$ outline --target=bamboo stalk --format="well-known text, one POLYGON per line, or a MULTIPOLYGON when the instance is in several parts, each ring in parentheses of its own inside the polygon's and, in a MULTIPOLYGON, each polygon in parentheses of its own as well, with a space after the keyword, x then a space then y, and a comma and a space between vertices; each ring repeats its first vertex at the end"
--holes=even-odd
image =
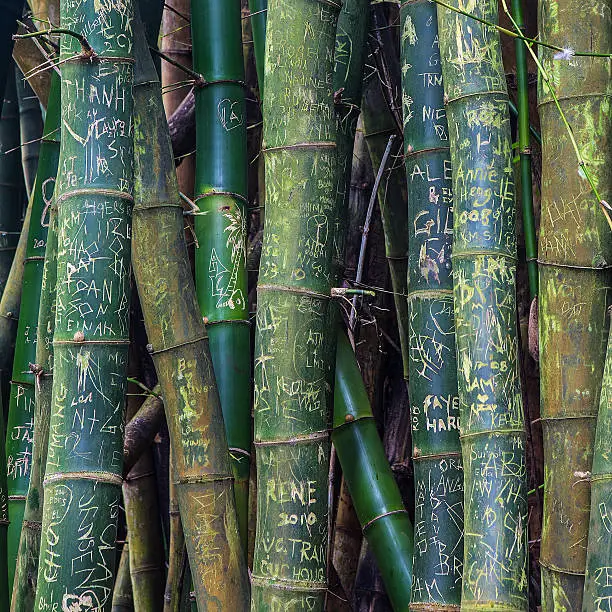
POLYGON ((132 584, 130 574, 129 543, 126 541, 123 547, 117 572, 117 576, 114 589, 111 612, 134 612, 134 603, 132 589, 132 584))
POLYGON ((139 85, 135 90, 136 199, 134 211, 133 265, 152 353, 159 379, 171 438, 179 503, 198 605, 204 611, 209 602, 217 602, 224 609, 240 612, 248 608, 248 579, 239 541, 227 448, 222 416, 206 334, 199 311, 185 244, 183 214, 177 186, 167 124, 162 104, 160 85, 147 49, 139 35, 137 57, 139 61, 139 85), (149 248, 154 241, 156 249, 149 248))
POLYGON ((391 601, 395 610, 407 610, 410 603, 410 589, 412 578, 413 529, 383 448, 370 407, 367 395, 356 360, 349 342, 344 333, 339 333, 337 351, 333 441, 340 460, 345 478, 362 528, 375 557, 391 601))
POLYGON ((612 589, 609 581, 605 579, 606 568, 612 566, 612 539, 608 525, 609 518, 607 512, 612 494, 612 465, 610 455, 610 441, 612 434, 612 327, 608 339, 606 359, 598 412, 591 480, 591 508, 584 591, 582 609, 586 612, 590 610, 604 609, 612 599, 612 589))
MULTIPOLYGON (((612 169, 609 147, 612 127, 609 105, 612 84, 609 59, 587 57, 556 61, 552 50, 540 48, 540 61, 543 68, 552 78, 539 84, 538 97, 542 136, 542 210, 539 249, 540 276, 539 317, 539 339, 541 382, 541 415, 544 439, 544 509, 540 563, 542 567, 542 610, 581 610, 582 602, 590 505, 590 480, 587 475, 592 467, 595 422, 604 366, 608 324, 606 310, 612 278, 612 236, 604 215, 576 163, 574 144, 588 163, 588 171, 602 199, 611 201, 612 169), (565 118, 561 116, 549 87, 553 89, 565 118), (564 118, 571 127, 571 134, 565 129, 564 118)), ((548 43, 565 47, 576 45, 594 52, 609 53, 612 49, 612 20, 609 3, 542 0, 539 4, 539 25, 541 37, 548 43)))
POLYGON ((206 82, 206 87, 195 87, 196 121, 196 162, 195 203, 199 210, 195 218, 195 232, 198 245, 195 252, 195 271, 198 300, 208 333, 211 354, 222 407, 233 475, 237 515, 243 549, 247 549, 248 497, 251 441, 251 359, 246 260, 247 145, 244 70, 242 46, 240 1, 193 0, 191 21, 194 46, 194 68, 206 82))
POLYGON ((43 122, 40 104, 36 95, 17 66, 15 72, 20 121, 21 157, 26 193, 28 201, 31 195, 38 165, 39 155, 43 133, 43 122))
MULTIPOLYGON (((522 214, 530 297, 535 298, 538 293, 537 241, 534 214, 531 157, 528 87, 527 52, 524 42, 517 38, 515 42, 516 58, 516 69, 518 102, 518 133, 521 183, 521 200, 522 214)), ((511 0, 512 17, 521 33, 525 35, 522 6, 522 0, 511 0)))
POLYGON ((133 601, 135 609, 150 612, 161 612, 164 604, 163 596, 164 590, 164 554, 157 496, 157 492, 152 452, 150 447, 145 450, 129 473, 123 485, 123 494, 130 545, 129 550, 129 572, 131 577, 133 601))
POLYGON ((268 5, 266 45, 263 152, 265 157, 266 219, 259 276, 255 361, 255 436, 257 467, 257 522, 252 579, 252 609, 279 608, 301 600, 312 612, 323 610, 327 583, 329 433, 336 337, 329 329, 331 309, 330 293, 334 279, 334 227, 337 216, 334 188, 337 184, 336 130, 333 108, 333 54, 337 19, 342 5, 332 0, 272 0, 268 5))
POLYGON ((264 92, 264 77, 265 55, 267 14, 268 0, 249 0, 248 5, 249 6, 252 32, 254 49, 256 67, 259 89, 260 100, 263 100, 264 92))
POLYGON ((459 434, 460 425, 453 309, 453 281, 451 261, 453 222, 451 157, 439 52, 436 6, 427 0, 409 0, 401 5, 401 49, 402 53, 404 144, 409 206, 408 327, 410 349, 409 374, 415 495, 415 541, 412 604, 415 610, 424 605, 429 610, 458 610, 461 600, 461 580, 463 560, 463 472, 459 434))
POLYGON ((35 610, 86 605, 103 610, 110 610, 115 570, 115 539, 122 478, 123 418, 129 338, 130 239, 133 180, 132 99, 133 64, 132 51, 132 2, 107 6, 100 20, 97 1, 87 0, 76 7, 67 2, 61 2, 61 23, 64 29, 85 33, 92 52, 84 51, 77 38, 64 35, 61 46, 62 74, 62 119, 60 163, 56 187, 58 216, 57 303, 54 337, 53 397, 44 490, 45 498, 35 610))
MULTIPOLYGON (((469 611, 489 607, 505 611, 527 609, 527 500, 524 423, 517 356, 515 276, 516 272, 515 214, 511 144, 507 92, 497 31, 454 11, 438 6, 439 37, 451 149, 454 208, 453 265, 454 302, 461 438, 465 483, 464 512, 465 536, 461 609, 469 611)), ((497 1, 484 0, 470 6, 477 17, 497 23, 497 1)), ((464 6, 454 0, 452 6, 464 6)))
MULTIPOLYGON (((37 363, 38 326, 48 229, 48 211, 58 166, 59 152, 60 98, 60 83, 57 75, 53 80, 50 100, 40 154, 40 170, 37 174, 32 196, 31 213, 24 263, 21 307, 17 333, 7 428, 7 468, 10 524, 9 529, 9 584, 13 586, 17 566, 27 562, 26 557, 20 554, 20 541, 31 471, 35 461, 37 471, 42 467, 42 458, 46 452, 46 440, 42 441, 45 449, 38 449, 36 458, 32 446, 34 436, 35 406, 35 388, 40 373, 39 369, 30 365, 37 363)), ((23 584, 23 577, 16 582, 19 601, 26 601, 26 592, 33 593, 28 586, 23 584)), ((40 479, 34 487, 39 486, 40 479)))
POLYGON ((174 478, 170 478, 170 540, 168 550, 168 568, 164 596, 164 612, 180 612, 182 596, 182 589, 183 577, 186 571, 187 561, 187 556, 185 546, 185 539, 180 516, 176 486, 174 483, 174 478))

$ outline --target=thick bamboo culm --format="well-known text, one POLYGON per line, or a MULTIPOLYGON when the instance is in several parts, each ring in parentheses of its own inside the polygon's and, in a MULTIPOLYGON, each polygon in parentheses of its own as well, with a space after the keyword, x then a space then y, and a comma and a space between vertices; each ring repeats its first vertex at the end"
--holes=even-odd
POLYGON ((115 542, 122 481, 123 425, 129 333, 130 245, 133 182, 132 93, 133 75, 132 2, 106 6, 101 20, 97 0, 86 0, 77 6, 68 1, 61 1, 61 26, 86 35, 87 45, 64 33, 60 47, 62 116, 60 162, 55 191, 58 214, 57 301, 54 336, 53 390, 48 451, 44 483, 45 498, 35 610, 76 607, 89 603, 95 608, 108 609, 111 603, 115 571, 115 542), (96 557, 81 554, 84 548, 98 551, 96 557))
MULTIPOLYGON (((541 409, 544 447, 544 508, 540 559, 542 582, 542 607, 544 611, 592 609, 593 600, 582 603, 590 508, 591 473, 596 420, 605 359, 608 321, 606 314, 612 280, 612 233, 601 208, 577 162, 574 146, 549 87, 542 79, 538 86, 538 100, 542 139, 541 223, 539 245, 539 334, 541 409)), ((612 117, 610 110, 612 87, 610 58, 572 57, 571 61, 555 60, 553 50, 540 48, 539 55, 544 70, 550 75, 555 96, 572 130, 572 136, 582 154, 601 198, 609 202, 612 195, 612 117)), ((539 0, 539 35, 550 44, 578 48, 584 52, 612 53, 612 3, 608 0, 539 0)))
POLYGON ((439 51, 436 5, 428 0, 409 0, 401 5, 401 31, 404 143, 408 196, 409 258, 408 267, 408 296, 409 381, 415 490, 415 546, 411 604, 415 609, 440 610, 458 609, 461 602, 461 581, 463 561, 463 472, 459 434, 460 426, 453 304, 453 282, 451 261, 453 229, 451 156, 439 51))
POLYGON ((194 68, 206 82, 206 87, 195 87, 196 125, 196 167, 194 201, 199 210, 195 218, 195 231, 198 245, 195 251, 195 271, 198 299, 207 330, 223 414, 233 474, 237 516, 245 555, 247 548, 248 499, 251 443, 251 359, 246 260, 247 200, 247 144, 244 70, 241 29, 241 9, 239 0, 192 0, 192 32, 194 44, 194 68))
MULTIPOLYGON (((516 311, 516 246, 514 185, 508 99, 498 31, 471 18, 438 5, 439 38, 451 150, 454 212, 453 247, 453 273, 457 366, 462 452, 465 482, 470 484, 464 493, 464 554, 461 610, 488 610, 527 611, 527 498, 524 419, 519 377, 516 311)), ((477 17, 497 23, 498 0, 482 0, 469 6, 477 17)), ((450 0, 449 5, 464 7, 464 2, 450 0)))
POLYGON ((184 220, 166 119, 162 102, 161 87, 142 32, 138 27, 135 31, 140 86, 135 87, 135 198, 133 234, 133 267, 153 358, 159 379, 170 434, 174 463, 176 487, 198 607, 205 611, 209 601, 218 601, 222 609, 244 612, 248 611, 249 589, 247 570, 238 535, 231 471, 222 415, 206 333, 198 305, 184 235, 184 220), (154 250, 149 247, 153 242, 158 246, 154 250))
MULTIPOLYGON (((36 387, 43 372, 37 366, 39 309, 41 301, 49 222, 49 212, 59 160, 60 95, 60 79, 54 74, 40 151, 40 160, 32 194, 31 213, 24 264, 22 291, 22 302, 18 325, 7 427, 7 468, 9 491, 9 557, 18 563, 12 565, 13 571, 9 571, 9 583, 17 592, 14 609, 27 604, 28 597, 34 594, 30 585, 23 582, 35 583, 36 579, 27 580, 27 576, 33 576, 31 563, 37 564, 38 549, 33 550, 26 544, 29 535, 39 538, 39 532, 30 534, 28 527, 30 520, 35 521, 35 517, 25 518, 25 511, 31 473, 36 469, 36 478, 31 501, 38 505, 48 437, 34 431, 34 424, 38 417, 43 420, 43 429, 50 416, 37 414, 35 398, 36 387), (39 434, 39 443, 35 451, 32 445, 35 433, 39 434), (22 538, 23 519, 27 521, 26 532, 22 538), (22 564, 26 573, 14 578, 21 570, 22 564)), ((44 342, 49 339, 45 335, 40 342, 44 342)))
POLYGON ((328 494, 331 410, 336 337, 329 327, 333 282, 334 228, 337 217, 335 191, 337 181, 336 131, 333 107, 333 57, 337 20, 341 5, 332 0, 272 0, 268 5, 265 72, 263 153, 265 161, 266 219, 259 275, 255 362, 255 437, 257 468, 257 520, 252 580, 252 609, 280 608, 299 598, 314 612, 324 609, 327 586, 328 494), (299 67, 290 59, 297 56, 303 58, 299 67))

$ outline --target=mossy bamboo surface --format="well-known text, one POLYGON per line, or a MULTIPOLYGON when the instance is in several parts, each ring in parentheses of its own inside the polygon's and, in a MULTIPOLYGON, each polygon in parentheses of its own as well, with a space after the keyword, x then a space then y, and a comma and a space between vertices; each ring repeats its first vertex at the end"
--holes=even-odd
MULTIPOLYGON (((542 137, 542 209, 539 248, 539 334, 541 397, 541 413, 544 441, 544 509, 540 563, 542 567, 542 605, 544 611, 581 610, 590 508, 590 478, 597 411, 605 358, 607 331, 606 306, 610 299, 612 255, 612 233, 587 181, 581 175, 572 143, 547 85, 541 81, 537 89, 542 137)), ((607 202, 612 195, 612 160, 610 152, 612 132, 611 96, 612 90, 610 59, 573 57, 570 61, 555 60, 553 51, 540 49, 540 60, 553 81, 554 91, 601 196, 607 202)), ((612 53, 612 3, 608 0, 541 0, 539 4, 539 29, 541 37, 549 43, 599 53, 612 53)))
POLYGON ((18 325, 11 385, 6 448, 10 522, 8 536, 9 584, 13 585, 14 576, 20 545, 20 539, 33 459, 32 443, 34 434, 35 408, 35 390, 38 370, 29 364, 37 364, 37 334, 48 225, 48 209, 53 192, 59 157, 60 97, 60 77, 54 76, 50 102, 45 123, 45 131, 42 142, 40 168, 32 193, 31 218, 28 232, 23 274, 22 301, 18 325))
MULTIPOLYGON (((52 395, 53 334, 55 323, 55 308, 57 261, 57 208, 51 200, 48 211, 48 226, 37 328, 36 363, 38 374, 35 387, 34 428, 30 480, 26 500, 11 603, 11 612, 31 612, 34 607, 38 577, 38 565, 40 549, 43 503, 43 480, 47 456, 52 395)), ((46 163, 46 143, 42 144, 41 170, 46 163)), ((52 190, 52 183, 47 186, 52 190)), ((48 192, 47 198, 52 197, 48 192)))
MULTIPOLYGON (((508 99, 498 31, 438 5, 439 39, 451 149, 454 220, 453 245, 453 282, 461 439, 465 486, 464 505, 464 558, 461 609, 468 611, 484 609, 510 611, 527 610, 527 499, 524 422, 517 356, 515 203, 508 99)), ((497 0, 483 0, 469 5, 470 12, 493 23, 497 22, 497 0)), ((442 78, 434 74, 424 76, 426 84, 442 78)), ((451 6, 466 8, 464 1, 451 0, 451 6)))
POLYGON ((248 499, 251 441, 251 358, 246 261, 247 201, 247 145, 244 65, 243 61, 240 0, 193 0, 191 25, 194 44, 193 60, 195 69, 204 79, 206 86, 195 88, 196 122, 196 169, 194 198, 200 212, 195 216, 195 232, 198 243, 195 253, 195 277, 199 304, 206 324, 223 414, 233 473, 237 515, 243 548, 246 555, 247 543, 248 499))
POLYGON ((610 446, 612 435, 612 326, 608 338, 607 351, 598 410, 591 479, 591 508, 586 565, 586 570, 582 611, 587 612, 594 610, 605 610, 612 602, 612 586, 607 578, 608 568, 612 567, 612 535, 609 526, 609 511, 612 501, 612 456, 610 446))
POLYGON ((122 480, 123 422, 129 337, 130 243, 133 181, 132 94, 133 75, 132 2, 100 6, 96 0, 87 0, 75 6, 68 1, 61 3, 61 26, 85 35, 93 51, 85 50, 74 37, 63 35, 60 48, 62 117, 60 160, 55 193, 58 210, 57 306, 53 340, 54 352, 53 389, 48 451, 44 484, 45 498, 35 610, 88 606, 110 611, 115 571, 115 541, 122 480))
POLYGON ((249 587, 245 562, 241 549, 235 512, 232 478, 221 410, 206 333, 199 310, 184 237, 184 222, 159 81, 145 44, 140 33, 138 85, 135 89, 136 204, 134 210, 133 264, 146 327, 161 388, 172 444, 177 492, 198 605, 202 611, 216 607, 242 612, 248 609, 249 587))
POLYGON ((129 541, 129 569, 132 585, 132 595, 135 609, 150 612, 162 612, 165 581, 164 552, 157 499, 157 489, 152 451, 149 446, 140 457, 128 475, 123 485, 123 493, 129 541))
POLYGON ((329 325, 331 311, 330 294, 336 277, 333 263, 337 173, 336 132, 333 104, 333 58, 337 20, 341 5, 333 0, 272 0, 268 5, 265 70, 263 155, 265 160, 266 218, 259 275, 255 362, 255 438, 257 465, 257 519, 252 580, 252 609, 278 609, 289 605, 295 610, 323 611, 327 588, 329 434, 336 338, 329 325))
POLYGON ((20 148, 19 113, 13 63, 10 62, 11 68, 5 92, 4 102, 0 119, 0 295, 3 293, 18 243, 22 223, 23 185, 20 148))
POLYGON ((374 554, 394 610, 398 612, 409 609, 412 575, 413 530, 379 436, 356 359, 346 335, 342 332, 338 336, 337 350, 333 432, 332 437, 355 508, 365 536, 374 554))
POLYGON ((409 261, 408 265, 409 351, 409 381, 415 490, 415 543, 411 609, 444 610, 458 609, 461 601, 461 581, 463 561, 463 473, 459 435, 460 423, 453 304, 453 283, 451 259, 453 230, 451 162, 439 49, 436 5, 428 0, 410 0, 401 5, 402 88, 405 161, 408 191, 409 261))
POLYGON ((129 542, 125 542, 123 547, 117 572, 116 582, 114 587, 111 612, 134 612, 134 603, 132 591, 132 585, 130 573, 129 542))
POLYGON ((37 169, 43 131, 43 122, 40 103, 36 95, 18 67, 16 67, 15 73, 20 120, 21 158, 26 194, 29 201, 33 187, 37 169))

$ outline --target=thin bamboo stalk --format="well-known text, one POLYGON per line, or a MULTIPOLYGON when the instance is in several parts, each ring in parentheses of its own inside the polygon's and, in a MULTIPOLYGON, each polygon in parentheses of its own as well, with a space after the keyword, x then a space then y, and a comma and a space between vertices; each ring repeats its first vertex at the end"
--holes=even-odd
POLYGON ((252 609, 277 608, 297 604, 314 612, 323 610, 327 586, 329 433, 336 337, 330 330, 330 295, 334 280, 334 227, 337 217, 334 189, 337 183, 336 129, 333 108, 333 54, 337 20, 341 5, 332 0, 272 0, 268 5, 266 44, 263 153, 265 157, 266 219, 259 276, 255 361, 255 436, 257 467, 257 522, 252 579, 252 609))
POLYGON ((409 387, 412 421, 412 437, 415 492, 415 540, 412 603, 415 609, 424 605, 429 610, 458 610, 461 600, 461 581, 463 561, 463 472, 459 434, 460 425, 453 303, 453 281, 451 260, 453 223, 451 158, 439 53, 436 5, 426 0, 409 0, 401 5, 401 36, 405 165, 408 184, 409 246, 408 289, 410 359, 409 364, 409 387))
POLYGON ((87 0, 74 7, 70 2, 61 2, 61 26, 85 34, 93 52, 83 48, 75 37, 63 35, 61 47, 62 73, 62 119, 60 163, 56 187, 58 216, 57 303, 54 337, 53 399, 44 487, 45 498, 35 610, 86 605, 103 610, 110 610, 115 570, 115 540, 122 479, 123 421, 129 336, 130 240, 133 181, 132 96, 133 68, 132 45, 132 2, 105 6, 102 20, 97 0, 87 0))
POLYGON ((172 445, 178 497, 198 605, 203 610, 217 602, 224 609, 242 612, 248 609, 249 587, 244 558, 240 551, 228 450, 206 333, 199 310, 185 245, 183 212, 177 186, 167 124, 162 104, 160 84, 142 36, 137 30, 138 86, 134 91, 135 98, 136 202, 134 210, 133 265, 152 354, 160 382, 172 445), (149 248, 154 241, 156 249, 149 248))
MULTIPOLYGON (((38 326, 48 229, 48 211, 58 166, 59 152, 60 101, 60 79, 55 75, 52 85, 51 98, 45 123, 45 130, 40 153, 40 170, 37 174, 32 196, 31 213, 24 264, 21 307, 17 332, 7 427, 7 442, 6 446, 10 525, 8 534, 9 584, 13 586, 16 566, 24 562, 26 558, 19 556, 21 533, 31 472, 34 461, 32 444, 34 435, 35 407, 35 388, 39 369, 30 365, 37 363, 38 326)), ((19 600, 26 600, 26 593, 19 592, 19 600)), ((36 462, 39 470, 41 456, 37 453, 36 462)))
POLYGON ((240 0, 193 0, 191 25, 194 44, 194 68, 206 82, 206 87, 195 87, 196 121, 196 162, 195 203, 199 210, 195 218, 195 232, 198 244, 195 253, 195 272, 198 300, 208 333, 211 354, 222 407, 233 475, 237 515, 243 549, 247 549, 248 498, 251 440, 251 358, 246 261, 247 201, 247 150, 244 64, 243 60, 240 0))
POLYGON ((263 100, 264 92, 264 77, 265 55, 267 14, 268 0, 249 0, 248 4, 251 16, 251 24, 253 40, 255 59, 259 88, 260 100, 263 100))
POLYGON ((43 134, 43 122, 40 103, 36 95, 18 67, 16 67, 15 73, 20 123, 21 157, 26 193, 28 201, 32 192, 37 169, 41 144, 41 138, 43 134))
POLYGON ((407 610, 410 603, 410 589, 412 577, 413 529, 379 437, 359 368, 347 337, 340 332, 337 343, 334 419, 332 439, 340 460, 343 472, 362 528, 375 557, 395 611, 407 610))
MULTIPOLYGON (((522 214, 530 297, 535 298, 538 293, 537 241, 534 215, 531 158, 528 86, 527 51, 524 42, 517 38, 515 42, 516 58, 516 70, 518 102, 518 138, 520 162, 521 192, 521 200, 522 214)), ((525 36, 525 30, 521 0, 511 0, 512 16, 521 33, 525 36)))
MULTIPOLYGON (((542 569, 542 610, 581 610, 589 520, 591 483, 588 475, 592 467, 596 417, 604 366, 608 324, 606 313, 612 279, 612 235, 599 205, 576 162, 573 138, 588 166, 588 170, 601 198, 610 202, 612 183, 612 165, 609 144, 612 137, 612 119, 609 108, 612 85, 609 59, 590 57, 555 60, 553 50, 540 48, 540 61, 544 70, 553 77, 549 82, 572 132, 568 133, 548 85, 542 81, 537 88, 542 137, 542 209, 539 248, 539 338, 541 385, 541 413, 544 441, 544 510, 540 562, 542 569)), ((612 6, 610 2, 567 0, 557 1, 541 0, 539 4, 539 28, 541 37, 548 43, 565 47, 576 45, 589 51, 608 53, 612 50, 612 6)))
MULTIPOLYGON (((464 513, 465 536, 461 610, 489 608, 508 610, 527 610, 527 498, 524 423, 517 356, 515 276, 516 272, 515 214, 511 142, 507 92, 497 31, 461 14, 438 6, 439 37, 451 149, 454 211, 453 264, 454 301, 461 438, 465 482, 464 513)), ((477 17, 497 23, 497 0, 483 0, 469 6, 477 17)), ((463 3, 454 0, 449 4, 463 8, 463 3)))
POLYGON ((183 577, 186 571, 187 559, 187 555, 185 545, 185 539, 179 510, 178 499, 174 478, 170 477, 170 540, 168 550, 168 568, 164 596, 164 612, 180 612, 182 593, 183 577))
POLYGON ((129 542, 126 541, 123 547, 117 572, 117 576, 114 589, 111 612, 134 612, 134 603, 132 591, 132 585, 130 573, 129 542))

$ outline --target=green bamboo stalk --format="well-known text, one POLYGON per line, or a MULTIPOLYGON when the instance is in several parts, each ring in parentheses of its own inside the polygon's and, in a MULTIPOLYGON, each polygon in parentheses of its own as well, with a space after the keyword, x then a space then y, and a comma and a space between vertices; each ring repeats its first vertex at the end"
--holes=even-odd
MULTIPOLYGON (((601 199, 611 201, 612 169, 609 144, 612 133, 612 120, 609 107, 612 84, 609 59, 585 57, 557 60, 552 50, 540 48, 540 59, 566 121, 572 126, 569 134, 548 85, 541 80, 537 89, 543 143, 542 154, 542 210, 539 249, 540 276, 539 317, 539 339, 541 382, 541 412, 544 440, 545 475, 544 508, 541 551, 543 610, 581 610, 590 505, 590 481, 597 410, 605 358, 607 331, 606 309, 612 278, 612 234, 591 187, 577 167, 573 139, 588 166, 588 171, 601 199)), ((541 38, 554 45, 586 47, 593 52, 609 53, 612 49, 612 19, 610 2, 567 0, 553 2, 542 0, 539 5, 539 26, 541 38)))
MULTIPOLYGON (((516 38, 515 43, 518 104, 518 138, 520 162, 521 192, 521 202, 526 254, 527 269, 529 282, 529 291, 531 299, 535 298, 538 293, 537 241, 534 215, 531 161, 530 130, 528 88, 527 48, 522 40, 516 38)), ((525 32, 521 0, 511 0, 512 17, 523 36, 525 32)))
MULTIPOLYGON (((512 156, 507 93, 497 30, 438 5, 439 37, 451 149, 454 211, 453 268, 457 362, 462 451, 466 489, 464 499, 465 529, 461 610, 527 610, 527 500, 524 424, 517 357, 516 314, 516 248, 512 156)), ((483 0, 469 6, 477 17, 497 23, 497 0, 483 0)), ((463 7, 463 3, 453 0, 450 5, 463 7)), ((439 76, 431 75, 431 80, 435 83, 439 76)))
POLYGON ((264 75, 265 55, 267 12, 268 0, 249 0, 248 4, 251 17, 251 24, 256 67, 259 87, 260 100, 263 100, 264 90, 264 75))
POLYGON ((251 440, 251 359, 246 260, 247 149, 244 68, 242 46, 240 0, 192 0, 193 67, 203 78, 207 86, 195 88, 196 121, 196 152, 195 203, 199 210, 195 217, 195 232, 198 244, 195 253, 195 272, 198 300, 207 328, 211 352, 223 413, 233 475, 237 515, 243 549, 247 549, 248 498, 251 440))
POLYGON ((255 358, 255 436, 257 467, 257 521, 252 578, 252 609, 275 609, 294 604, 314 612, 323 610, 327 583, 329 433, 336 337, 329 329, 331 309, 330 292, 334 282, 334 227, 337 217, 334 188, 337 184, 336 128, 333 107, 333 51, 340 4, 330 0, 274 0, 269 3, 266 44, 263 153, 265 157, 266 218, 258 285, 258 301, 255 358))
MULTIPOLYGON (((35 418, 35 390, 39 369, 30 366, 37 363, 37 332, 48 228, 48 210, 58 166, 59 152, 60 98, 60 83, 57 75, 53 80, 50 100, 41 149, 40 173, 38 173, 32 194, 31 219, 28 232, 23 274, 22 301, 18 325, 10 397, 6 448, 10 522, 8 536, 9 584, 13 585, 20 544, 20 539, 33 460, 32 444, 34 433, 33 429, 35 418)), ((25 598, 25 593, 19 593, 19 599, 25 598)))
POLYGON ((110 610, 115 570, 115 540, 122 479, 123 421, 129 336, 130 241, 133 177, 132 100, 133 63, 132 54, 132 2, 100 7, 96 0, 87 0, 75 7, 68 2, 61 2, 61 23, 64 28, 86 34, 90 51, 73 36, 62 36, 60 57, 63 62, 61 78, 62 120, 60 162, 55 193, 58 209, 57 302, 54 336, 53 394, 47 462, 45 472, 42 534, 35 610, 86 605, 98 610, 110 610))
POLYGON ((215 382, 206 333, 199 310, 185 244, 183 211, 177 185, 167 123, 163 108, 159 80, 142 36, 137 28, 138 85, 135 89, 136 204, 134 209, 133 264, 151 350, 160 382, 171 439, 179 504, 198 604, 202 611, 217 604, 223 609, 241 612, 248 610, 249 590, 247 571, 240 546, 235 511, 231 472, 221 409, 215 382))
POLYGON ((453 303, 453 282, 451 261, 453 224, 451 159, 439 51, 436 6, 428 0, 409 0, 401 5, 401 37, 405 166, 408 186, 409 244, 408 289, 410 359, 409 364, 409 392, 411 405, 413 458, 415 487, 415 541, 412 607, 427 606, 428 610, 450 610, 459 608, 461 601, 461 580, 463 560, 463 472, 459 434, 459 408, 453 303))
POLYGON ((18 100, 20 124, 21 156, 25 187, 28 201, 31 195, 36 175, 43 131, 43 122, 40 103, 36 95, 18 67, 16 67, 15 74, 18 100))
POLYGON ((129 569, 132 585, 132 592, 135 609, 150 612, 161 612, 164 604, 163 596, 165 583, 164 576, 164 554, 157 496, 157 490, 152 452, 149 446, 143 453, 129 473, 123 485, 123 494, 130 545, 129 550, 129 569))
POLYGON ((126 541, 123 547, 117 572, 117 576, 114 588, 111 612, 134 612, 134 604, 130 571, 129 546, 129 542, 126 541))
POLYGON ((361 374, 348 339, 344 333, 339 333, 337 343, 334 418, 332 438, 362 528, 375 557, 395 611, 409 610, 412 575, 413 529, 378 434, 361 374))
POLYGON ((608 568, 612 566, 612 536, 610 531, 608 510, 612 495, 612 463, 610 453, 610 441, 612 434, 612 326, 608 338, 607 351, 597 421, 591 480, 591 506, 586 565, 586 570, 582 610, 586 612, 593 610, 601 610, 609 607, 612 600, 612 590, 610 582, 606 579, 608 568))
MULTIPOLYGON (((37 585, 43 508, 43 481, 47 455, 52 394, 53 335, 55 323, 55 307, 57 260, 57 206, 50 200, 51 194, 46 194, 48 208, 48 229, 41 289, 41 295, 37 327, 36 361, 37 379, 35 387, 34 426, 31 472, 25 507, 11 603, 11 612, 29 612, 33 611, 37 585)), ((47 162, 47 143, 43 142, 40 166, 41 173, 47 162)), ((51 153, 55 157, 56 169, 59 152, 59 143, 51 153)), ((52 182, 48 182, 47 188, 52 189, 52 182)), ((55 135, 59 140, 59 132, 55 135)))
POLYGON ((19 113, 15 80, 13 67, 11 67, 10 77, 7 82, 3 107, 0 119, 0 295, 3 293, 18 243, 22 222, 23 182, 21 164, 19 122, 19 113))

